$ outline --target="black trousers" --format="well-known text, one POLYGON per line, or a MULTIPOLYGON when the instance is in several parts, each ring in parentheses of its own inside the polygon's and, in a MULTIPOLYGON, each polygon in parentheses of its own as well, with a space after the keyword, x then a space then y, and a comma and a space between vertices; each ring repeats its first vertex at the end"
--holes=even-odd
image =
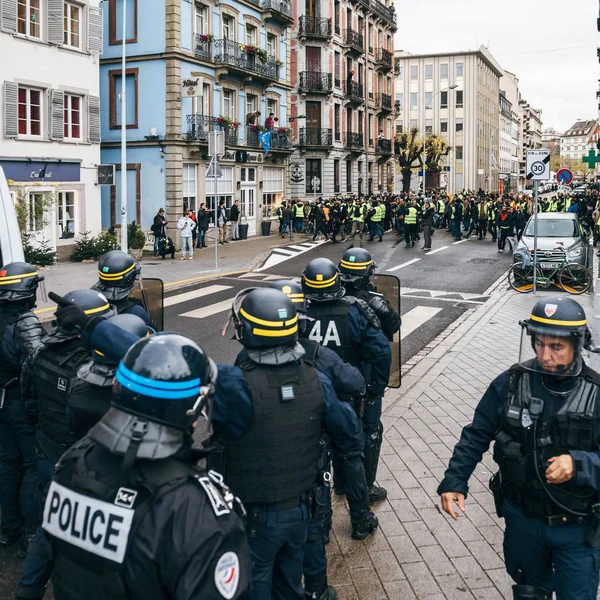
POLYGON ((510 236, 510 232, 509 228, 500 228, 500 236, 498 240, 498 249, 504 250, 505 248, 507 238, 510 236))
POLYGON ((488 230, 492 235, 492 241, 495 241, 497 237, 497 227, 494 221, 488 221, 488 230))
POLYGON ((483 218, 479 218, 478 221, 477 232, 480 238, 482 237, 484 238, 486 237, 487 225, 487 219, 483 218))

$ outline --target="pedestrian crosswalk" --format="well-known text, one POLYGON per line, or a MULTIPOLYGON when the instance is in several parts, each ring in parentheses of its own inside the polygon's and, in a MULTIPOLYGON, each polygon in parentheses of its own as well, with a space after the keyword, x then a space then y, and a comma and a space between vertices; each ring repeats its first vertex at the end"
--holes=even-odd
POLYGON ((291 259, 310 251, 319 246, 327 242, 329 240, 321 240, 323 241, 307 242, 303 242, 279 248, 272 249, 270 254, 259 268, 254 269, 255 272, 261 272, 271 268, 283 262, 291 259))

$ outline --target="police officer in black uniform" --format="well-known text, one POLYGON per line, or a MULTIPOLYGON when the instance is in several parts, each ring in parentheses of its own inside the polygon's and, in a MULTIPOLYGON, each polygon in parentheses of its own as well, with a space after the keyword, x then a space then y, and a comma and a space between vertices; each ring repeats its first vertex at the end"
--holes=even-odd
POLYGON ((223 599, 246 600, 250 598, 250 558, 242 518, 243 508, 224 483, 220 474, 200 469, 197 464, 207 453, 192 450, 192 427, 205 409, 208 414, 217 375, 216 366, 194 342, 179 334, 159 334, 139 340, 129 350, 117 369, 112 407, 92 430, 60 459, 45 501, 43 527, 51 542, 54 569, 53 584, 56 600, 86 600, 90 598, 117 600, 223 599))
MULTIPOLYGON (((74 325, 69 317, 64 315, 59 307, 56 314, 56 325, 37 351, 22 378, 23 394, 28 400, 28 410, 33 418, 37 420, 35 439, 38 478, 41 490, 45 489, 54 472, 54 466, 60 457, 78 438, 72 430, 67 411, 67 404, 78 369, 90 359, 90 353, 84 346, 80 337, 80 327, 74 325)), ((18 589, 18 598, 43 598, 45 587, 50 577, 48 552, 41 529, 38 525, 34 538, 29 545, 18 589)), ((105 296, 98 291, 84 289, 70 292, 64 296, 65 303, 77 305, 86 319, 112 317, 114 312, 105 296)))
POLYGON ((547 297, 536 302, 529 318, 522 322, 522 342, 519 362, 494 380, 479 403, 472 423, 464 428, 438 492, 441 496, 442 508, 455 519, 454 501, 464 513, 469 478, 491 442, 495 441, 493 456, 500 469, 490 482, 498 515, 505 519, 504 553, 507 571, 516 582, 513 588, 515 600, 549 600, 555 591, 557 600, 595 600, 598 592, 600 555, 600 375, 586 365, 582 357, 583 348, 592 346, 584 309, 574 300, 563 297, 547 297))
POLYGON ((375 274, 376 264, 368 251, 362 248, 345 250, 338 266, 343 284, 346 291, 345 295, 355 297, 365 301, 376 314, 381 324, 382 330, 390 342, 395 334, 400 330, 401 320, 399 315, 391 306, 383 294, 379 293, 370 280, 371 276, 375 274))
POLYGON ((141 268, 131 255, 119 250, 113 250, 103 255, 100 259, 98 265, 98 273, 99 281, 91 288, 102 292, 116 309, 118 314, 133 314, 143 319, 148 326, 156 329, 146 309, 138 300, 129 297, 133 291, 135 282, 140 276, 141 268))
MULTIPOLYGON (((342 285, 339 271, 329 259, 317 258, 309 262, 302 275, 302 288, 310 302, 307 315, 314 320, 302 335, 336 352, 344 361, 360 368, 368 387, 366 404, 362 420, 365 437, 364 463, 371 504, 386 498, 387 494, 385 489, 375 484, 383 431, 381 422, 382 398, 389 379, 391 360, 389 343, 382 331, 378 317, 366 302, 353 296, 346 296, 342 285)), ((336 489, 343 490, 345 482, 336 475, 336 489)))
POLYGON ((2 529, 0 535, 0 545, 8 545, 17 541, 22 533, 24 545, 32 534, 35 523, 30 521, 30 511, 38 486, 36 463, 34 426, 28 421, 25 400, 21 395, 19 386, 22 364, 32 356, 42 343, 44 331, 39 321, 32 311, 35 306, 38 285, 43 279, 30 263, 14 262, 0 268, 0 506, 2 518, 2 529))

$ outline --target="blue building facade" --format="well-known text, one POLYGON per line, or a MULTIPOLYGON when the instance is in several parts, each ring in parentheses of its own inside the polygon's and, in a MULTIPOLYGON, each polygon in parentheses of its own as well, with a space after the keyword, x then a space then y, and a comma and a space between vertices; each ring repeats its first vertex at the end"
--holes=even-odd
MULTIPOLYGON (((158 208, 165 208, 172 238, 176 239, 175 224, 186 209, 197 211, 202 203, 214 208, 215 190, 228 208, 238 199, 244 220, 249 226, 249 235, 254 235, 261 220, 274 218, 274 209, 286 193, 287 166, 292 149, 287 119, 289 94, 287 29, 293 22, 291 3, 279 0, 237 0, 226 5, 207 0, 127 0, 126 34, 127 59, 125 88, 126 96, 128 223, 134 220, 148 232, 158 208), (209 134, 212 130, 225 133, 225 153, 220 160, 222 176, 215 187, 213 178, 207 179, 209 134), (266 154, 258 137, 265 125, 271 126, 271 146, 266 154), (275 121, 265 122, 271 112, 275 121)), ((123 85, 121 68, 123 0, 108 0, 108 10, 104 10, 104 48, 100 70, 102 141, 102 163, 117 165, 116 185, 102 188, 102 227, 120 224, 121 109, 119 100, 123 85)))

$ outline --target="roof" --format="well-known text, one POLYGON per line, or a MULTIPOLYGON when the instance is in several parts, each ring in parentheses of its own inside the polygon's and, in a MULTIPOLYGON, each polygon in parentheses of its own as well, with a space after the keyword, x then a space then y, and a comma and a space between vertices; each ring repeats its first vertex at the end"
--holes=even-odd
POLYGON ((563 137, 576 136, 581 136, 588 135, 595 126, 598 120, 579 120, 563 134, 563 137))

